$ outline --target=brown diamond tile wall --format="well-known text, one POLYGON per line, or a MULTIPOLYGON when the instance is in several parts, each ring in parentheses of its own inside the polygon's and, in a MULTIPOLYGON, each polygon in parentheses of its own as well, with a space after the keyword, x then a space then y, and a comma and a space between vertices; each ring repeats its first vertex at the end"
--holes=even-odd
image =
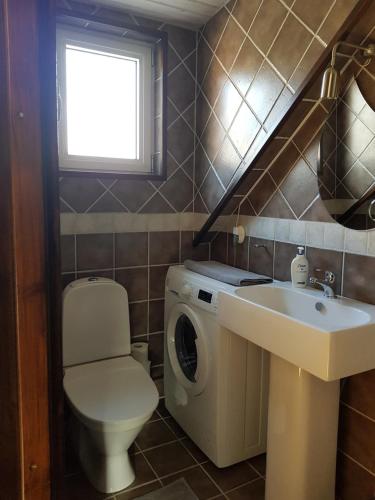
MULTIPOLYGON (((135 181, 114 179, 110 182, 88 177, 63 177, 60 182, 61 210, 65 212, 118 212, 167 213, 182 212, 188 209, 192 212, 194 169, 194 153, 196 76, 197 32, 144 18, 136 15, 130 15, 124 10, 108 8, 66 0, 62 3, 64 8, 71 7, 72 13, 83 10, 88 14, 94 14, 110 24, 111 20, 121 18, 128 23, 146 26, 166 31, 169 37, 168 60, 168 160, 167 180, 158 184, 143 180, 135 181), (193 161, 193 167, 188 174, 184 166, 189 159, 193 161), (180 195, 176 196, 176 191, 180 191, 180 195), (174 166, 170 168, 172 161, 174 166)), ((155 76, 160 79, 160 74, 155 76)))
MULTIPOLYGON (((211 213, 228 187, 228 179, 232 177, 245 156, 251 157, 255 150, 259 136, 272 128, 285 110, 286 104, 324 50, 325 43, 329 42, 357 2, 353 0, 345 0, 337 22, 331 14, 337 4, 334 0, 314 2, 313 9, 311 3, 302 1, 288 2, 277 0, 238 0, 228 3, 201 31, 198 46, 198 83, 201 94, 199 100, 205 107, 197 106, 199 148, 203 148, 215 168, 205 182, 196 186, 206 209, 211 213), (204 133, 199 115, 202 108, 204 118, 204 133), (224 132, 226 136, 226 148, 221 147, 224 132), (213 113, 208 121, 210 107, 213 113), (229 142, 233 150, 229 153, 229 142)), ((295 141, 304 149, 303 132, 295 141)), ((202 210, 202 204, 195 207, 195 211, 202 210)), ((287 133, 289 138, 295 127, 287 133)))

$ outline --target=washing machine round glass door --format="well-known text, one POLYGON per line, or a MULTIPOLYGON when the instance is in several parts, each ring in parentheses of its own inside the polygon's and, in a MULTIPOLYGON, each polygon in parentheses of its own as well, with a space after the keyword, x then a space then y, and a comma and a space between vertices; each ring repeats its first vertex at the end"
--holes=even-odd
POLYGON ((207 381, 208 369, 208 358, 206 341, 199 318, 190 307, 185 304, 179 303, 174 305, 169 316, 167 331, 167 347, 170 363, 173 371, 179 383, 190 393, 194 395, 200 394, 203 391, 207 381))

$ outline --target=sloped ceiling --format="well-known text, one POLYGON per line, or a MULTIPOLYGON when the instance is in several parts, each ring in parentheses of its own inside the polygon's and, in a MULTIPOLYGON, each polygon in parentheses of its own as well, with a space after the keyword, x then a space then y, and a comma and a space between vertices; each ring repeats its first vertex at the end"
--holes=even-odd
POLYGON ((98 3, 118 7, 123 7, 132 12, 143 15, 150 18, 194 29, 201 27, 226 4, 229 0, 99 0, 98 3))

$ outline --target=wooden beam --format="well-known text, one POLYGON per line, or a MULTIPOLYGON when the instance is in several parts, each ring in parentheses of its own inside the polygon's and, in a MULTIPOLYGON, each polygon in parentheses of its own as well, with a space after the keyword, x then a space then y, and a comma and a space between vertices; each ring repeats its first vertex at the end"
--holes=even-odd
POLYGON ((0 324, 1 338, 0 361, 0 446, 1 494, 8 499, 20 500, 22 495, 22 474, 21 429, 19 395, 18 350, 16 331, 16 308, 14 274, 13 243, 13 237, 11 199, 10 152, 9 150, 10 136, 8 94, 5 83, 7 74, 6 53, 7 38, 6 33, 5 10, 4 2, 0 2, 0 73, 2 77, 0 83, 0 162, 1 166, 0 179, 0 222, 3 236, 0 248, 0 324))
POLYGON ((329 62, 332 49, 336 42, 346 36, 356 24, 373 0, 359 0, 341 27, 333 38, 296 92, 292 98, 284 114, 280 119, 266 135, 258 152, 253 159, 250 165, 238 168, 233 177, 227 190, 201 229, 196 235, 193 242, 193 246, 196 246, 203 241, 205 236, 228 203, 241 185, 245 178, 247 173, 253 169, 256 163, 264 153, 271 142, 276 136, 298 104, 304 97, 318 78, 323 72, 329 62))
POLYGON ((40 10, 46 8, 48 0, 1 0, 1 43, 4 47, 1 56, 1 101, 0 196, 1 201, 0 222, 4 236, 2 244, 1 287, 0 299, 1 329, 0 389, 1 433, 7 432, 2 427, 4 421, 11 433, 1 440, 0 454, 1 474, 1 498, 15 500, 50 500, 49 398, 48 383, 48 341, 45 233, 43 172, 42 167, 42 147, 39 44, 40 10), (4 388, 3 384, 9 384, 9 389, 4 388), (8 421, 12 416, 13 424, 8 421))

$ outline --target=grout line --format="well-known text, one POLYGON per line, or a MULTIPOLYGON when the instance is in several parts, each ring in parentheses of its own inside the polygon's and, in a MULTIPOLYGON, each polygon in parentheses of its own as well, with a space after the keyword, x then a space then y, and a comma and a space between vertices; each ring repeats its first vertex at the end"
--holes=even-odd
POLYGON ((375 423, 375 419, 374 419, 360 411, 353 407, 341 400, 341 404, 346 407, 358 414, 370 421, 374 423, 375 423))
MULTIPOLYGON (((340 292, 341 296, 344 296, 344 283, 345 265, 346 257, 346 253, 343 249, 343 256, 341 274, 341 287, 340 292)), ((345 242, 344 243, 345 245, 345 242)))
POLYGON ((348 459, 355 463, 362 469, 369 473, 371 476, 375 477, 375 473, 356 460, 356 459, 346 453, 340 448, 338 446, 337 450, 348 459))
MULTIPOLYGON (((311 109, 289 138, 287 139, 285 143, 277 154, 269 163, 263 172, 251 187, 248 192, 244 195, 244 199, 247 198, 249 195, 256 187, 269 171, 272 166, 276 161, 279 157, 293 141, 293 139, 296 135, 308 121, 313 113, 317 109, 319 105, 319 101, 317 101, 315 105, 311 109)), ((241 203, 241 206, 244 201, 244 200, 241 203)))
POLYGON ((249 485, 258 481, 264 481, 264 479, 262 476, 261 477, 257 471, 258 477, 254 478, 254 479, 242 484, 231 489, 226 491, 226 493, 231 493, 236 491, 240 489, 245 486, 249 485))

